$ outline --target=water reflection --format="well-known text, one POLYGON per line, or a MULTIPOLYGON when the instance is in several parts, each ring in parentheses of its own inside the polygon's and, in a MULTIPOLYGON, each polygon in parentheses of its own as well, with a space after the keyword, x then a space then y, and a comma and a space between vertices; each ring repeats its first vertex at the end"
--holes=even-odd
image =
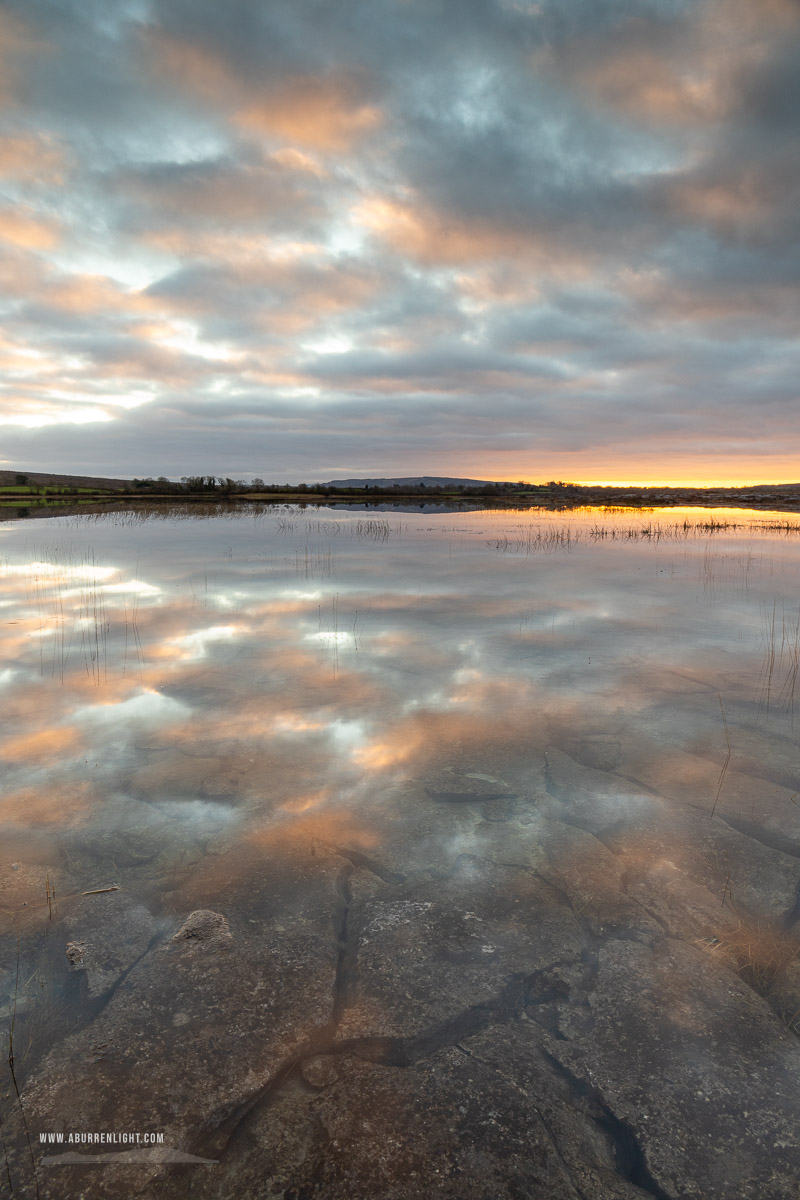
MULTIPOLYGON (((67 780, 152 802, 210 793, 245 811, 256 804, 276 812, 298 792, 353 793, 370 775, 444 759, 489 758, 506 771, 553 735, 577 740, 599 710, 632 726, 654 754, 665 718, 671 747, 683 736, 685 746, 722 747, 719 695, 734 722, 791 736, 798 651, 796 580, 800 542, 770 531, 767 513, 742 530, 742 515, 715 514, 713 542, 684 513, 669 512, 672 542, 652 516, 630 514, 606 515, 601 539, 596 512, 528 517, 492 512, 434 524, 397 513, 385 522, 336 513, 304 515, 190 521, 72 520, 61 541, 41 547, 31 524, 4 529, 3 601, 4 791, 9 796, 34 787, 50 793, 54 823, 76 821, 57 799, 67 780), (267 771, 273 800, 258 796, 267 771)), ((100 819, 89 807, 83 820, 100 819)))
MULTIPOLYGON (((788 866, 782 883, 768 850, 798 855, 800 768, 794 750, 795 693, 800 642, 797 605, 800 533, 780 515, 700 512, 528 514, 502 512, 361 514, 294 510, 204 517, 118 515, 4 526, 2 533, 2 881, 0 920, 4 936, 0 1007, 11 1004, 21 978, 50 980, 25 992, 19 1019, 68 998, 59 1023, 32 1022, 23 1071, 81 1015, 56 929, 86 890, 117 884, 155 920, 205 907, 289 927, 300 896, 291 878, 327 868, 331 851, 371 863, 381 879, 447 870, 459 861, 538 862, 594 929, 624 919, 629 907, 658 889, 661 921, 669 923, 695 886, 721 902, 735 894, 766 920, 786 918, 796 883, 788 866), (264 875, 288 871, 281 900, 265 892, 264 875), (726 822, 722 841, 695 821, 712 815, 726 822), (620 901, 621 877, 638 880, 629 900, 620 901), (614 846, 600 863, 594 832, 614 846), (736 838, 756 834, 749 859, 736 838), (23 970, 14 966, 18 934, 23 970)), ((698 900, 697 938, 719 938, 731 907, 714 922, 698 900)))

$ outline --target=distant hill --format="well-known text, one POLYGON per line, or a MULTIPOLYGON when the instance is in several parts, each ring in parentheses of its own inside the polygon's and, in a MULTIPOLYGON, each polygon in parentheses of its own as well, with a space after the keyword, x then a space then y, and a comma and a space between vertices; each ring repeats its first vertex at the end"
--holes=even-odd
POLYGON ((467 487, 484 486, 495 481, 462 478, 421 476, 390 478, 383 477, 369 478, 350 478, 331 480, 325 486, 364 488, 369 487, 375 487, 384 488, 398 486, 418 486, 423 485, 427 487, 469 486, 467 487))
POLYGON ((65 487, 88 487, 112 490, 126 490, 131 488, 131 480, 112 478, 70 475, 45 472, 0 470, 0 486, 11 486, 18 483, 24 478, 30 485, 65 487))

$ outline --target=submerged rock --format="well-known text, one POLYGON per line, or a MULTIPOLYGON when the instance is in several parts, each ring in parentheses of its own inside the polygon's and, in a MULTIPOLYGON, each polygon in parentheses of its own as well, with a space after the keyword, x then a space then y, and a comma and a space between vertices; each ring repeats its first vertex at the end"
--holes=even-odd
POLYGON ((565 819, 595 833, 641 819, 652 819, 667 808, 665 801, 653 791, 613 773, 582 765, 553 745, 547 750, 547 784, 551 799, 541 806, 557 817, 565 819))
MULTIPOLYGON (((549 760, 548 792, 513 794, 502 779, 443 771, 374 802, 390 838, 358 841, 359 824, 263 825, 190 868, 170 893, 173 918, 155 918, 126 892, 83 897, 69 915, 67 959, 91 990, 84 1025, 51 1049, 24 1083, 25 1118, 34 1129, 150 1128, 165 1133, 165 1150, 146 1161, 116 1159, 113 1173, 75 1163, 40 1180, 42 1200, 109 1200, 120 1193, 135 1200, 211 1200, 231 1194, 246 1200, 419 1200, 648 1200, 795 1200, 800 1049, 784 1014, 798 990, 794 960, 768 981, 737 958, 739 927, 766 928, 767 915, 747 906, 752 895, 775 908, 768 924, 790 936, 800 862, 677 798, 662 795, 555 750, 549 760), (440 787, 478 802, 439 803, 440 787)), ((35 1195, 19 1113, 12 1109, 7 1124, 14 1189, 25 1200, 35 1195)))
POLYGON ((563 957, 579 957, 586 941, 576 916, 560 903, 548 885, 524 869, 485 862, 465 856, 446 878, 402 890, 369 891, 359 903, 357 894, 347 929, 356 963, 338 1030, 338 1040, 377 1036, 408 1040, 434 1036, 437 1029, 453 1020, 474 1020, 474 1011, 482 1006, 507 1006, 509 988, 513 993, 515 977, 537 971, 563 957))
MULTIPOLYGON (((312 858, 299 852, 274 860, 262 873, 243 882, 250 913, 259 912, 259 918, 244 916, 231 889, 230 920, 212 909, 195 909, 169 937, 140 957, 91 1022, 62 1040, 42 1060, 24 1086, 23 1099, 28 1128, 69 1132, 105 1129, 159 1131, 167 1148, 215 1159, 238 1122, 291 1057, 307 1052, 329 1026, 338 956, 335 921, 341 902, 338 886, 342 860, 318 853, 312 858), (286 910, 286 894, 302 896, 302 902, 286 910)), ((77 1165, 44 1180, 53 1198, 151 1196, 155 1176, 168 1169, 154 1163, 116 1167, 112 1173, 77 1165)), ((16 1195, 34 1195, 25 1138, 17 1109, 7 1115, 6 1131, 16 1195)))
POLYGON ((65 951, 66 957, 71 968, 82 966, 88 947, 86 942, 76 942, 72 941, 67 943, 65 951))
POLYGON ((231 940, 231 933, 227 918, 221 914, 210 910, 196 910, 189 915, 183 925, 172 937, 173 942, 191 939, 206 943, 221 944, 231 940))
POLYGON ((147 950, 160 931, 159 921, 142 905, 123 890, 80 897, 64 916, 64 930, 67 940, 65 955, 70 968, 83 973, 89 997, 98 997, 109 991, 147 950))
POLYGON ((496 1034, 493 1028, 436 1051, 431 1056, 402 1068, 345 1055, 337 1060, 337 1078, 320 1094, 310 1097, 287 1087, 268 1108, 256 1113, 233 1150, 216 1172, 193 1176, 200 1197, 235 1195, 245 1200, 298 1196, 328 1200, 483 1200, 522 1196, 529 1200, 643 1200, 644 1193, 618 1175, 614 1143, 592 1111, 591 1102, 577 1100, 556 1069, 541 1055, 533 1058, 537 1030, 515 1022, 496 1034))
POLYGON ((547 1049, 580 1088, 593 1089, 637 1146, 639 1180, 658 1196, 718 1200, 791 1200, 796 1194, 800 1141, 797 1119, 800 1088, 800 1046, 763 1000, 743 983, 708 961, 699 950, 669 938, 652 948, 626 941, 611 942, 600 950, 596 981, 588 999, 594 1019, 591 1036, 551 1041, 547 1049))
POLYGON ((512 789, 501 779, 485 774, 474 772, 469 773, 443 770, 427 777, 425 781, 425 792, 432 800, 455 803, 466 803, 479 801, 506 800, 514 796, 512 789))
POLYGON ((719 817, 731 827, 772 848, 796 856, 800 856, 800 811, 793 790, 729 767, 724 769, 724 757, 720 762, 671 748, 668 753, 641 755, 629 759, 620 765, 620 771, 630 779, 638 780, 672 802, 675 807, 687 806, 719 817))

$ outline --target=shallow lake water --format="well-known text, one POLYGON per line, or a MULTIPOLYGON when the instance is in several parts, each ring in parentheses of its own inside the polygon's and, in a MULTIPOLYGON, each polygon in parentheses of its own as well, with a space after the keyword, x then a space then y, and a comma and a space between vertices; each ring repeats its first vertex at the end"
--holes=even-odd
MULTIPOLYGON (((324 1074, 335 1058, 396 1069, 446 1052, 445 1029, 465 1019, 464 1035, 498 1025, 463 1013, 500 1013, 509 979, 522 981, 514 1016, 533 1015, 553 1044, 580 1038, 575 1013, 599 1009, 591 999, 566 1011, 552 978, 535 994, 533 981, 563 959, 585 962, 623 929, 639 929, 628 910, 646 913, 637 946, 661 931, 756 997, 792 1042, 800 1022, 794 941, 799 843, 800 522, 781 514, 735 510, 379 512, 279 507, 255 511, 141 510, 0 524, 0 685, 3 771, 0 781, 0 1012, 4 1039, 12 1025, 15 1081, 3 1081, 11 1126, 29 1088, 29 1133, 36 1143, 44 1121, 55 1122, 81 1062, 88 1088, 127 1093, 124 1121, 135 1129, 166 1128, 172 1148, 220 1161, 228 1182, 204 1182, 209 1195, 248 1194, 245 1133, 275 1107, 276 1080, 300 1079, 285 1105, 317 1104, 329 1086, 364 1095, 364 1082, 334 1082, 324 1074), (193 1030, 204 1047, 196 1064, 156 1033, 162 1100, 156 1106, 123 1044, 160 1023, 193 1030), (190 953, 226 953, 222 968, 203 966, 198 1012, 169 977, 159 1009, 157 958, 181 931, 190 953), (531 947, 525 906, 570 916, 546 963, 531 947), (270 942, 261 1020, 251 1009, 248 971, 262 932, 270 942), (735 938, 778 941, 766 966, 735 938), (250 1074, 213 1066, 217 1051, 223 1064, 238 1053, 250 1074), (132 1006, 151 1004, 144 1026, 132 1006)), ((584 1196, 684 1195, 662 1161, 673 1127, 648 1143, 645 1124, 618 1192, 585 1186, 584 1196)), ((424 1163, 403 1192, 389 1163, 383 1186, 367 1174, 349 1179, 350 1194, 410 1195, 431 1187, 424 1163)), ((58 1182, 40 1165, 48 1195, 105 1194, 100 1176, 58 1182)), ((284 1149, 294 1142, 290 1124, 277 1171, 288 1196, 307 1168, 284 1149)), ((746 1184, 767 1197, 767 1158, 752 1150, 746 1184)), ((585 1069, 610 1106, 613 1087, 596 1062, 585 1069)), ((12 1162, 18 1190, 30 1187, 24 1147, 12 1162)), ((529 1196, 562 1195, 522 1174, 529 1196)), ((126 1195, 153 1184, 131 1166, 126 1195)), ((723 1167, 707 1196, 730 1194, 723 1167)), ((314 1196, 339 1195, 334 1177, 314 1196)), ((495 1195, 518 1194, 497 1176, 495 1195)), ((734 1109, 731 1136, 748 1124, 734 1109)), ((391 1125, 400 1146, 407 1117, 391 1125)), ((75 1119, 91 1130, 97 1111, 75 1119)))

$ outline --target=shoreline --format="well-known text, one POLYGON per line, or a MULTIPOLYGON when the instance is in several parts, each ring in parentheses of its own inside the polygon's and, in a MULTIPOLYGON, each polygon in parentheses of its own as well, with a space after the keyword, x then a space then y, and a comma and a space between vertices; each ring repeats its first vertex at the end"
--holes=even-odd
POLYGON ((397 504, 459 508, 466 505, 501 509, 567 511, 583 508, 607 508, 653 509, 692 507, 782 511, 800 513, 800 484, 789 488, 695 489, 576 487, 513 492, 479 490, 475 492, 395 489, 381 491, 363 489, 312 491, 294 490, 267 490, 255 492, 204 492, 162 491, 150 493, 84 487, 76 494, 54 486, 40 490, 3 488, 0 492, 0 511, 26 509, 30 514, 56 510, 138 506, 171 504, 184 505, 300 504, 320 507, 354 505, 368 509, 397 504))

